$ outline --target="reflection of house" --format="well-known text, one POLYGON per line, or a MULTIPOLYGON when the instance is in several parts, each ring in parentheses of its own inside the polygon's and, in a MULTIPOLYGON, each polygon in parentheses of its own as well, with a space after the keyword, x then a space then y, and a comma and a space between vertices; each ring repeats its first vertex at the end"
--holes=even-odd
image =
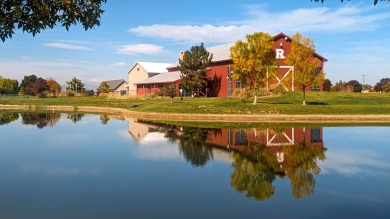
POLYGON ((138 62, 129 70, 128 74, 129 82, 128 88, 129 90, 129 94, 134 95, 136 94, 136 86, 135 84, 139 82, 164 72, 167 72, 167 67, 173 64, 169 63, 165 63, 147 62, 138 62))
MULTIPOLYGON (((276 157, 281 165, 286 165, 289 159, 284 156, 283 147, 293 147, 299 145, 305 145, 309 147, 315 147, 324 149, 322 128, 309 128, 301 127, 293 128, 268 129, 260 130, 255 128, 249 129, 234 129, 230 128, 210 129, 198 128, 207 132, 207 144, 214 147, 213 153, 217 159, 227 161, 231 160, 230 154, 226 152, 233 150, 243 151, 250 145, 265 145, 271 153, 275 154, 276 157)), ((151 122, 132 120, 130 120, 129 133, 140 143, 155 142, 159 141, 161 142, 166 141, 164 133, 169 130, 173 130, 177 133, 172 139, 183 140, 180 136, 187 134, 186 133, 186 128, 170 124, 168 129, 166 124, 162 124, 151 122)))
POLYGON ((127 82, 122 79, 118 79, 120 80, 115 80, 105 81, 109 87, 109 93, 111 93, 115 95, 116 96, 122 95, 126 95, 128 92, 127 86, 128 86, 127 82))
POLYGON ((209 142, 215 145, 224 147, 228 147, 232 149, 240 149, 245 146, 249 144, 262 144, 269 147, 278 146, 276 147, 294 145, 304 143, 310 145, 317 145, 323 147, 322 134, 322 128, 299 128, 287 128, 279 130, 269 129, 262 130, 254 129, 229 129, 223 128, 219 134, 210 133, 209 138, 209 142))
MULTIPOLYGON (((233 64, 232 60, 230 58, 230 49, 233 44, 226 44, 207 48, 207 50, 213 54, 212 64, 208 70, 208 76, 210 80, 208 87, 202 92, 207 94, 207 96, 220 97, 224 97, 231 96, 234 90, 244 87, 241 81, 231 79, 231 68, 233 64)), ((276 87, 289 91, 299 89, 294 83, 293 78, 294 70, 294 66, 288 66, 283 62, 289 53, 291 48, 291 38, 283 33, 279 33, 273 37, 274 41, 273 49, 275 50, 275 57, 279 64, 278 71, 275 75, 272 74, 268 75, 268 82, 267 89, 272 89, 276 87)), ((143 95, 158 92, 159 88, 166 84, 176 83, 177 96, 179 94, 179 90, 181 78, 177 67, 178 63, 173 65, 168 67, 168 71, 164 77, 154 78, 154 80, 150 80, 145 77, 135 82, 137 89, 137 95, 143 95)), ((327 59, 315 52, 314 57, 320 61, 320 65, 318 67, 318 71, 322 70, 327 59)), ((321 85, 307 89, 322 90, 322 85, 321 85)), ((190 94, 184 91, 185 96, 190 94)))
POLYGON ((129 132, 132 137, 139 142, 146 136, 150 133, 157 132, 157 130, 152 126, 148 124, 138 122, 136 119, 129 119, 129 132))
POLYGON ((316 147, 324 149, 322 128, 309 128, 301 127, 297 128, 291 127, 293 128, 277 129, 267 129, 263 130, 251 129, 229 129, 223 128, 220 133, 216 134, 213 132, 209 132, 209 143, 216 147, 220 147, 225 149, 240 150, 244 150, 250 144, 265 145, 271 153, 275 154, 281 168, 283 168, 288 165, 288 157, 286 157, 283 151, 283 147, 295 146, 300 145, 305 145, 309 147, 316 147))

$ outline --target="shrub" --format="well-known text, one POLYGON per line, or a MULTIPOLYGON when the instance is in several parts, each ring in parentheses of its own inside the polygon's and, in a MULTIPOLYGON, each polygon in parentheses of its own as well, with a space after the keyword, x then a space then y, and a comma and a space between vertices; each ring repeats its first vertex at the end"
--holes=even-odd
POLYGON ((244 88, 239 88, 241 89, 237 89, 233 92, 232 97, 236 99, 243 99, 247 98, 248 94, 247 95, 247 90, 244 88))
POLYGON ((74 97, 76 93, 74 92, 76 91, 71 90, 67 90, 66 92, 66 96, 70 97, 74 97))

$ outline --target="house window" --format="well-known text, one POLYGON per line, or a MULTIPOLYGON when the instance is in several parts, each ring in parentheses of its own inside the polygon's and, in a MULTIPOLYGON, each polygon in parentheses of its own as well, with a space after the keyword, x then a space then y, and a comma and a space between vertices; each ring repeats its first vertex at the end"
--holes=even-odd
POLYGON ((137 68, 137 71, 139 71, 139 68, 137 68))
POLYGON ((248 144, 247 140, 247 136, 245 130, 237 130, 236 133, 236 145, 246 145, 248 144))
POLYGON ((120 93, 121 95, 125 95, 127 93, 126 90, 121 90, 120 93))
POLYGON ((321 132, 320 128, 311 128, 311 143, 315 143, 322 142, 321 137, 321 132))
POLYGON ((243 86, 242 82, 238 80, 237 82, 236 80, 236 86, 235 84, 236 89, 240 89, 244 87, 243 86))

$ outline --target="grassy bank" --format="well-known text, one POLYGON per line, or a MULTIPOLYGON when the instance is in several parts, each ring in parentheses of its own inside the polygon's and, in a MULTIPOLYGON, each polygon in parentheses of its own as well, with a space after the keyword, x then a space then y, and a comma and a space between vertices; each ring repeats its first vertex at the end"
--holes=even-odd
POLYGON ((291 92, 283 95, 275 96, 260 97, 256 105, 252 104, 252 99, 241 100, 229 98, 184 98, 182 102, 179 98, 175 98, 172 105, 170 98, 145 99, 127 98, 85 97, 34 98, 0 96, 0 104, 7 105, 24 105, 39 106, 87 106, 108 107, 121 108, 139 112, 173 113, 212 114, 226 114, 255 115, 274 114, 301 115, 312 115, 316 114, 329 115, 390 115, 390 93, 349 93, 309 92, 307 96, 307 101, 308 105, 302 106, 302 92, 291 92))

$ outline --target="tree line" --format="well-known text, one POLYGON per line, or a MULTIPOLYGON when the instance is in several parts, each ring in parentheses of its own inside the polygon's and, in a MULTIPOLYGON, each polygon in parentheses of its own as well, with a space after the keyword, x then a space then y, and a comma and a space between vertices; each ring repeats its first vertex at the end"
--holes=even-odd
POLYGON ((341 80, 337 82, 333 85, 331 81, 329 79, 325 79, 323 83, 323 89, 324 91, 341 92, 390 92, 390 78, 382 78, 380 81, 375 84, 375 86, 372 86, 368 84, 361 84, 356 80, 351 80, 347 82, 341 80))
MULTIPOLYGON (((13 79, 6 78, 0 77, 0 95, 17 95, 24 96, 47 97, 57 97, 62 91, 62 86, 53 78, 49 78, 45 79, 37 76, 33 74, 24 76, 19 86, 18 81, 13 79)), ((79 78, 74 77, 69 81, 67 81, 66 94, 68 96, 74 96, 78 94, 83 95, 90 96, 94 96, 94 91, 85 89, 84 85, 79 78)))

